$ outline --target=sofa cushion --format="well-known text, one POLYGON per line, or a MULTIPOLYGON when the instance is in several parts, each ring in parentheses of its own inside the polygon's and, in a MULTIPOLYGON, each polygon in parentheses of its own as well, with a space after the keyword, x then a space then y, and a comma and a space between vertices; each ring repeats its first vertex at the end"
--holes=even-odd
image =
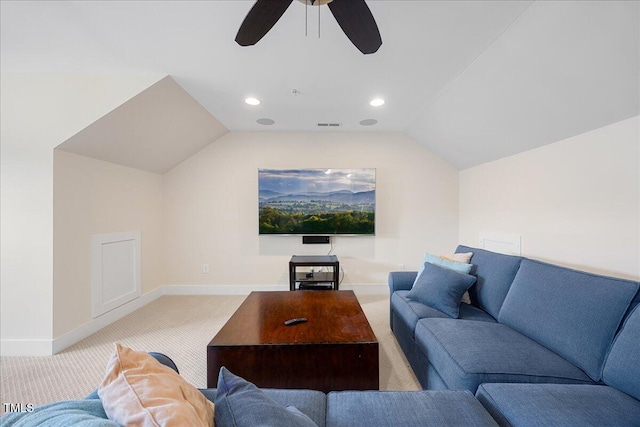
POLYGON ((624 392, 640 400, 640 365, 639 361, 640 355, 640 306, 636 306, 624 323, 623 327, 618 334, 610 351, 605 362, 603 373, 603 382, 624 392))
POLYGON ((433 318, 418 321, 415 331, 415 337, 418 348, 422 351, 450 389, 465 389, 475 393, 479 384, 487 382, 576 383, 590 383, 591 381, 585 373, 561 357, 525 336, 502 324, 451 319, 441 319, 433 318))
MULTIPOLYGON (((293 406, 313 420, 317 425, 321 427, 325 426, 326 410, 326 394, 320 391, 303 389, 277 389, 261 388, 260 390, 267 396, 283 406, 293 406)), ((206 389, 200 389, 201 393, 209 400, 214 402, 217 395, 217 388, 208 388, 206 389)))
POLYGON ((498 321, 524 334, 558 354, 582 369, 594 380, 600 380, 604 359, 622 319, 640 286, 635 282, 592 274, 531 260, 524 259, 501 309, 498 321))
POLYGON ((325 426, 326 422, 326 394, 315 390, 291 390, 269 389, 262 389, 265 395, 284 406, 294 406, 314 421, 319 426, 325 426))
POLYGON ((459 313, 459 309, 463 295, 467 290, 477 279, 473 276, 462 273, 427 262, 425 262, 423 271, 417 278, 411 291, 407 294, 408 298, 421 302, 439 310, 451 317, 457 318, 459 313))
POLYGON ((614 388, 600 385, 533 384, 484 384, 479 387, 476 397, 501 426, 533 426, 594 427, 608 426, 625 427, 638 426, 640 418, 640 402, 614 388))
MULTIPOLYGON (((408 298, 408 291, 397 291, 391 295, 391 307, 409 328, 414 331, 417 323, 420 319, 427 318, 450 318, 448 315, 434 308, 420 302, 412 300, 408 298)), ((493 322, 497 321, 487 313, 476 307, 471 305, 461 304, 459 312, 459 319, 493 322)))
POLYGON ((459 245, 455 252, 460 253, 473 252, 471 263, 476 267, 470 272, 478 278, 475 285, 470 288, 469 292, 472 303, 477 305, 497 319, 501 307, 518 269, 522 258, 514 256, 500 254, 480 249, 459 245))
POLYGON ((268 396, 253 384, 233 374, 222 366, 219 374, 215 404, 215 421, 217 427, 223 427, 227 426, 238 427, 271 426, 290 427, 314 427, 318 425, 294 406, 284 406, 268 396))
POLYGON ((327 397, 327 426, 335 427, 358 426, 376 427, 401 426, 405 427, 418 426, 498 426, 474 397, 470 393, 462 391, 424 391, 402 392, 367 391, 345 391, 343 392, 330 392, 327 397))
POLYGON ((116 348, 107 365, 105 377, 98 389, 98 393, 109 419, 123 425, 151 425, 178 426, 186 424, 194 426, 214 426, 214 406, 193 386, 185 380, 172 368, 164 365, 147 353, 135 351, 116 343, 116 348))

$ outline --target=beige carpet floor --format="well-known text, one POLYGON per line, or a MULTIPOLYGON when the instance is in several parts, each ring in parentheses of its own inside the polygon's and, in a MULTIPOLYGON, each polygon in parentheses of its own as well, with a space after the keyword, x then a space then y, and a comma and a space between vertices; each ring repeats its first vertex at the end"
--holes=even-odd
MULTIPOLYGON (((164 296, 55 355, 43 357, 0 357, 0 402, 38 405, 61 400, 84 398, 101 382, 107 362, 113 350, 113 343, 118 342, 140 351, 155 351, 165 353, 175 361, 183 377, 198 388, 206 388, 206 346, 242 302, 245 296, 164 296)), ((358 298, 379 342, 380 358, 380 390, 419 390, 420 386, 397 343, 389 327, 389 297, 381 295, 360 295, 358 298)), ((2 404, 0 411, 5 412, 2 404)))

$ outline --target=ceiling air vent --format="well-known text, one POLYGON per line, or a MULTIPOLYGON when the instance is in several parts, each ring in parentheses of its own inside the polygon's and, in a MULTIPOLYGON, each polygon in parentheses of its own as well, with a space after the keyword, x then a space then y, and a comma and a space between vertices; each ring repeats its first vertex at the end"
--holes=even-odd
POLYGON ((316 124, 318 125, 316 126, 321 127, 339 127, 342 125, 339 123, 326 123, 328 122, 320 123, 320 122, 316 124))

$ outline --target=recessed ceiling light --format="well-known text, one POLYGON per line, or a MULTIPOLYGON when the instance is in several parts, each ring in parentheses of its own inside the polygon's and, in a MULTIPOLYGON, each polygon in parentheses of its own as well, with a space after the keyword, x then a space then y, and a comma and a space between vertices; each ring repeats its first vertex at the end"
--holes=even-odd
POLYGON ((257 123, 263 125, 272 125, 276 122, 274 120, 267 118, 261 118, 257 120, 257 123))
POLYGON ((359 124, 363 126, 369 126, 377 124, 378 121, 375 119, 366 119, 359 122, 359 124))
POLYGON ((385 100, 381 98, 376 98, 370 101, 370 105, 376 107, 382 106, 385 102, 385 100))
POLYGON ((262 102, 258 99, 253 97, 250 97, 245 99, 245 103, 246 103, 253 106, 258 105, 262 102))

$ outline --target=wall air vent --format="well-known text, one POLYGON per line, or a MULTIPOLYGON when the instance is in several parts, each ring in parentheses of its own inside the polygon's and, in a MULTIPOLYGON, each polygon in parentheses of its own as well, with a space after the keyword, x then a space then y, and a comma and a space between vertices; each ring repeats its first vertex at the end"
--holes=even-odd
POLYGON ((325 122, 321 123, 320 122, 316 124, 318 125, 316 126, 321 127, 339 127, 342 125, 339 123, 329 123, 325 122))

